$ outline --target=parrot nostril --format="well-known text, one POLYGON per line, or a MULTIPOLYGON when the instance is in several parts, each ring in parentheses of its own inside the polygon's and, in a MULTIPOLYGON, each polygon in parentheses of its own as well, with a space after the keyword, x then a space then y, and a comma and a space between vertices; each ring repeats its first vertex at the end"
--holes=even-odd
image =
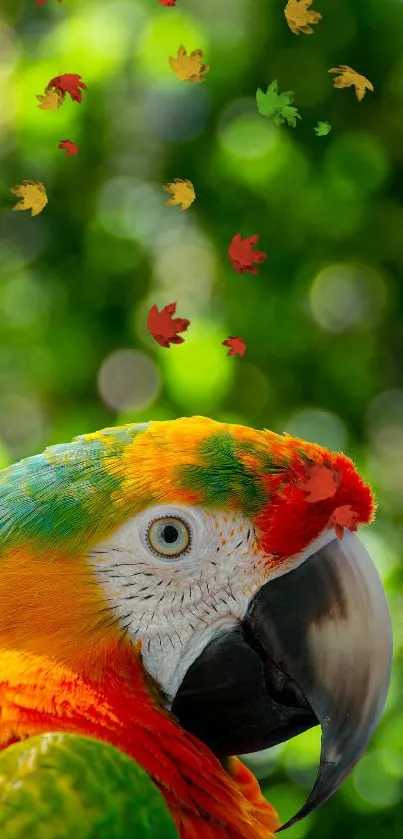
POLYGON ((279 668, 270 658, 262 646, 253 634, 247 623, 243 623, 243 630, 244 638, 249 645, 259 657, 263 666, 264 680, 266 689, 270 697, 275 701, 284 706, 302 709, 313 712, 305 696, 297 683, 279 668))
POLYGON ((281 702, 282 706, 295 707, 309 711, 313 711, 312 710, 304 694, 296 682, 284 673, 268 658, 264 665, 265 683, 266 687, 269 693, 275 701, 281 702))

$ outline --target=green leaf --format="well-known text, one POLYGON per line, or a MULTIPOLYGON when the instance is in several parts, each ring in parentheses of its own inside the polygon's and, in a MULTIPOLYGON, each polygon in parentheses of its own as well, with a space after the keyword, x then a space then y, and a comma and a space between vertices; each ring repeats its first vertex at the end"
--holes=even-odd
POLYGON ((257 106, 260 114, 273 119, 274 123, 278 126, 286 122, 289 126, 296 127, 296 119, 301 119, 298 109, 292 105, 295 95, 293 91, 285 91, 279 94, 277 80, 274 80, 268 87, 265 94, 259 87, 256 93, 257 106))
POLYGON ((331 125, 329 122, 325 121, 318 121, 318 125, 313 128, 318 137, 319 136, 326 136, 331 130, 331 125))

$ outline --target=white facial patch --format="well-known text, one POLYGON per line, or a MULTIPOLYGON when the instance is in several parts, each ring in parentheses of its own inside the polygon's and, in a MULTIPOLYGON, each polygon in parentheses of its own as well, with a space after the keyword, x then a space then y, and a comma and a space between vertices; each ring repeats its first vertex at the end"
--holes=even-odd
POLYGON ((160 684, 172 701, 187 670, 209 642, 220 631, 224 631, 243 619, 251 599, 265 582, 264 556, 257 551, 255 533, 251 522, 240 514, 212 511, 185 505, 157 505, 149 508, 128 521, 107 540, 95 547, 89 555, 98 580, 106 594, 112 615, 134 642, 141 639, 143 661, 147 670, 160 684), (178 555, 166 556, 166 550, 175 551, 175 541, 178 541, 178 555), (180 549, 186 545, 186 531, 189 535, 189 543, 181 554, 180 549), (159 547, 165 554, 158 555, 159 547))
POLYGON ((110 606, 111 620, 135 642, 141 640, 144 665, 165 691, 171 704, 188 669, 212 639, 242 621, 252 599, 264 583, 295 568, 316 550, 335 538, 334 530, 326 531, 298 556, 274 567, 267 564, 269 557, 258 549, 255 531, 249 519, 240 514, 182 505, 169 504, 150 507, 128 521, 107 540, 96 546, 88 555, 110 606))

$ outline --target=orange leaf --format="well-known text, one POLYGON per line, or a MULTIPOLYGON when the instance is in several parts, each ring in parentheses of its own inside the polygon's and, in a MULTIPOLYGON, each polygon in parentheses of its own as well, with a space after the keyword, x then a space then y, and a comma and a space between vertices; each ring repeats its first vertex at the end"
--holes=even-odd
POLYGON ((46 91, 50 88, 55 88, 66 94, 68 92, 73 101, 82 102, 82 90, 88 90, 88 88, 82 80, 80 74, 71 74, 67 73, 56 77, 49 81, 46 91))
POLYGON ((176 76, 182 81, 186 81, 194 83, 200 83, 205 81, 205 75, 209 70, 209 64, 203 64, 203 51, 199 49, 194 50, 188 55, 186 48, 181 44, 178 49, 176 57, 169 56, 169 63, 176 76))
POLYGON ((179 344, 184 342, 184 338, 177 334, 187 330, 190 324, 189 320, 182 318, 173 318, 172 315, 175 314, 177 303, 172 303, 167 305, 159 311, 156 305, 152 306, 149 311, 147 323, 147 327, 154 340, 163 347, 169 348, 171 344, 179 344))
POLYGON ((77 145, 69 139, 65 139, 60 141, 58 147, 60 149, 62 149, 66 151, 67 156, 71 156, 79 153, 79 149, 77 145))
POLYGON ((253 246, 257 243, 259 236, 255 235, 242 239, 241 234, 237 233, 233 238, 229 247, 228 252, 232 265, 238 273, 244 273, 257 274, 258 270, 253 263, 261 264, 267 258, 267 254, 258 250, 254 251, 253 246))
POLYGON ((337 537, 341 539, 344 533, 344 527, 352 531, 356 531, 359 517, 357 513, 353 510, 350 505, 342 505, 344 506, 337 507, 329 518, 328 527, 334 527, 337 537))
POLYGON ((313 464, 308 467, 306 480, 298 483, 297 486, 309 493, 305 501, 312 503, 333 497, 341 481, 341 472, 331 467, 333 466, 313 464))
POLYGON ((14 195, 18 196, 20 200, 13 208, 13 210, 20 211, 31 210, 31 216, 35 216, 42 212, 44 208, 48 203, 48 199, 45 186, 42 182, 36 181, 31 181, 26 179, 20 184, 14 187, 10 190, 14 195))
POLYGON ((40 104, 37 106, 41 109, 50 111, 51 110, 57 110, 63 103, 65 99, 66 94, 57 88, 47 87, 45 94, 35 95, 40 104))
POLYGON ((238 336, 230 336, 222 342, 222 345, 229 348, 229 353, 228 351, 227 356, 233 356, 238 355, 239 357, 243 357, 246 351, 247 347, 244 341, 238 336))

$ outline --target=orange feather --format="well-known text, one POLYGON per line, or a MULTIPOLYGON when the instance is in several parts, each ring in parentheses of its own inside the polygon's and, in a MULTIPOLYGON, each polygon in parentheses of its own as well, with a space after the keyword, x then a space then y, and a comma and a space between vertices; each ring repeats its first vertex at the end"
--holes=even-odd
POLYGON ((182 839, 244 839, 266 839, 280 825, 275 811, 263 798, 251 773, 237 761, 230 762, 228 773, 204 745, 183 730, 159 702, 155 687, 143 669, 140 652, 127 642, 117 641, 102 678, 98 683, 47 657, 25 652, 0 650, 0 703, 2 711, 0 727, 0 748, 31 735, 53 731, 76 732, 106 741, 126 752, 145 769, 164 795, 182 839))

